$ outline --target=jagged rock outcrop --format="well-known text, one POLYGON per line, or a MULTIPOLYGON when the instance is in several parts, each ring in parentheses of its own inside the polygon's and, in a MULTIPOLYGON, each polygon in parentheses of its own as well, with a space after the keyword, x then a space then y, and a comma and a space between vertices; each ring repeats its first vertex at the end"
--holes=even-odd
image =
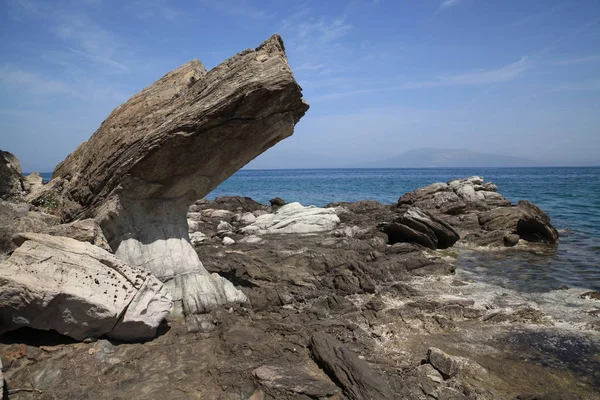
POLYGON ((171 72, 115 109, 88 141, 83 144, 55 169, 53 179, 49 187, 60 188, 58 210, 65 221, 91 217, 97 220, 116 255, 129 264, 146 268, 167 285, 175 300, 177 315, 206 309, 208 305, 246 301, 245 296, 225 280, 212 279, 204 268, 190 244, 186 214, 189 205, 206 194, 258 155, 293 133, 295 125, 308 109, 288 64, 281 37, 275 35, 256 48, 243 51, 208 72, 197 59, 171 72))
POLYGON ((20 163, 16 156, 9 152, 0 150, 0 199, 4 198, 8 198, 20 195, 23 191, 25 189, 23 185, 24 181, 20 163))
MULTIPOLYGON (((558 233, 552 225, 548 216, 530 201, 520 201, 515 205, 498 193, 497 186, 490 182, 485 183, 482 177, 475 176, 466 179, 452 180, 447 183, 435 183, 405 194, 398 200, 398 209, 405 214, 384 226, 384 231, 395 241, 405 241, 417 243, 430 248, 445 248, 437 244, 439 230, 435 231, 431 225, 423 226, 423 219, 406 218, 406 214, 417 209, 436 219, 445 228, 449 227, 466 242, 482 246, 515 246, 521 238, 526 241, 556 245, 559 239, 558 233)), ((444 242, 454 244, 453 237, 445 237, 444 242)))
POLYGON ((388 235, 389 243, 393 244, 401 242, 416 243, 431 249, 444 249, 450 247, 459 240, 459 234, 449 224, 429 213, 421 210, 415 207, 411 207, 402 215, 395 218, 393 222, 382 226, 382 231, 388 235))
POLYGON ((317 333, 312 336, 310 344, 311 352, 315 360, 336 383, 344 389, 344 393, 349 399, 356 400, 366 399, 379 400, 387 400, 395 397, 388 383, 383 377, 335 338, 327 333, 317 333))
POLYGON ((17 236, 15 240, 21 245, 0 266, 0 334, 21 327, 28 327, 44 330, 53 330, 78 340, 103 336, 126 341, 148 339, 154 337, 158 326, 173 308, 172 299, 163 284, 146 270, 129 266, 110 253, 90 244, 69 238, 52 236, 43 234, 26 233, 17 236))

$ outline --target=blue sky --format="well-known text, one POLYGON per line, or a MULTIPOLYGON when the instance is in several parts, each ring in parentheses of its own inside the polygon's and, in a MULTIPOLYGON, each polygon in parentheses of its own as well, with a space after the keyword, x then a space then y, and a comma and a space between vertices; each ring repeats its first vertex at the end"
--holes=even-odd
POLYGON ((167 1, 163 0, 0 0, 0 148, 17 154, 25 171, 49 171, 81 143, 87 140, 113 108, 172 69, 196 57, 209 69, 241 50, 256 46, 277 31, 283 36, 292 68, 311 107, 294 134, 251 163, 250 167, 344 167, 388 157, 419 147, 459 148, 531 158, 554 164, 600 164, 600 0, 348 0, 344 1, 218 0, 167 1))

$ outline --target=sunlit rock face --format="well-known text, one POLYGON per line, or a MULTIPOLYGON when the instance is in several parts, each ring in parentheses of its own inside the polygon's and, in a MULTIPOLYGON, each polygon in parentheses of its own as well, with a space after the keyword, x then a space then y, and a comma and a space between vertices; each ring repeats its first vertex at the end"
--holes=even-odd
POLYGON ((112 249, 119 258, 132 265, 145 267, 166 284, 175 299, 175 313, 185 315, 205 312, 216 305, 246 301, 246 297, 225 279, 207 273, 190 243, 186 215, 188 206, 205 195, 254 158, 283 139, 292 135, 295 125, 308 109, 288 64, 282 39, 275 35, 256 48, 243 51, 208 72, 198 60, 193 60, 166 75, 115 109, 89 140, 81 145, 55 169, 52 186, 60 198, 59 210, 64 221, 92 217, 98 221, 112 249))

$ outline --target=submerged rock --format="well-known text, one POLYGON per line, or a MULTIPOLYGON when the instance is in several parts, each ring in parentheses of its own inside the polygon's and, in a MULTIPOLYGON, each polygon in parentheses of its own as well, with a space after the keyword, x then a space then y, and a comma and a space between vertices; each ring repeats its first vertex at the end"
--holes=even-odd
MULTIPOLYGON (((186 214, 190 205, 207 194, 244 165, 269 148, 292 134, 295 125, 308 109, 287 61, 282 40, 277 34, 256 48, 243 51, 208 72, 196 59, 169 73, 116 108, 89 140, 80 146, 55 169, 52 187, 60 187, 58 210, 65 221, 92 217, 99 223, 107 240, 117 257, 133 266, 143 266, 164 282, 174 296, 176 306, 175 313, 179 315, 206 309, 208 305, 247 301, 245 295, 233 287, 219 288, 226 280, 211 280, 190 243, 186 214)), ((255 211, 242 202, 235 202, 244 211, 255 211)))
POLYGON ((162 283, 144 269, 129 266, 111 254, 91 244, 64 237, 54 237, 49 235, 28 233, 19 235, 17 239, 21 244, 7 260, 0 264, 0 334, 21 327, 28 327, 44 330, 53 330, 78 340, 103 336, 126 341, 148 339, 154 337, 158 326, 172 309, 172 298, 162 283))

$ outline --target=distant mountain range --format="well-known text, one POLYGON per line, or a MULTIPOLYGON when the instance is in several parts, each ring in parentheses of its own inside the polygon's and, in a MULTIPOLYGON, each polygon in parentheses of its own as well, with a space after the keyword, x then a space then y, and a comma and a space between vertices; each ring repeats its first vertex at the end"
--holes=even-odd
POLYGON ((411 168, 446 167, 450 168, 455 167, 528 167, 539 166, 543 165, 539 162, 524 158, 488 153, 481 153, 463 149, 418 148, 407 151, 397 156, 370 163, 369 167, 374 168, 411 168))

